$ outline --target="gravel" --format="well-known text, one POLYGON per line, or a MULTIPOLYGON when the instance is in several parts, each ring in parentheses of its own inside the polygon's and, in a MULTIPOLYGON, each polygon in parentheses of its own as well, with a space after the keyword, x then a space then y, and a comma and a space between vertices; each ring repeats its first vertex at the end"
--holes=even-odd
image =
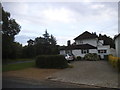
POLYGON ((51 75, 46 78, 50 78, 48 79, 56 81, 68 82, 80 84, 83 84, 90 85, 103 87, 114 88, 118 88, 118 74, 117 70, 110 65, 107 61, 77 61, 70 63, 75 67, 71 68, 68 68, 52 74, 53 75, 51 75))

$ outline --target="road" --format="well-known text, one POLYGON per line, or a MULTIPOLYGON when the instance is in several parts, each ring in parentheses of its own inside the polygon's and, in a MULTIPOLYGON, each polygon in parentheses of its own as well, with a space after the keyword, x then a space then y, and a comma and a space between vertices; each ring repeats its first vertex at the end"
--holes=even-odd
POLYGON ((3 90, 5 88, 98 88, 100 87, 96 87, 85 85, 81 85, 69 83, 65 83, 56 81, 46 80, 37 81, 31 80, 26 80, 14 78, 3 78, 2 82, 2 86, 3 90))

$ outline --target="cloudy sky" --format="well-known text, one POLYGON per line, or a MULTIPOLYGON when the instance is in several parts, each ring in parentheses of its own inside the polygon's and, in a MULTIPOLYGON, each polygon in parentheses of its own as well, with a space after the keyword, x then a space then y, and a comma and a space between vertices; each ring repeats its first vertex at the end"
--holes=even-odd
POLYGON ((19 34, 17 36, 16 34, 15 40, 23 44, 24 45, 26 45, 28 40, 30 39, 34 39, 33 40, 37 37, 43 36, 41 35, 45 33, 46 28, 49 34, 53 34, 56 38, 57 42, 57 44, 61 45, 65 45, 67 44, 67 40, 71 40, 73 43, 73 39, 85 31, 94 32, 103 34, 107 34, 109 36, 114 37, 118 32, 118 3, 116 2, 3 2, 2 4, 5 10, 11 13, 11 17, 15 19, 21 26, 21 30, 19 34))

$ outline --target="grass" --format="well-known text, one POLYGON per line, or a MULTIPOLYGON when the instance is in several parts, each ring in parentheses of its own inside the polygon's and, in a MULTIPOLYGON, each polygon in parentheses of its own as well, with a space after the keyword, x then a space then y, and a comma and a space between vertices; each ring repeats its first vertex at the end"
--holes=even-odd
POLYGON ((22 63, 11 64, 7 64, 2 66, 2 72, 8 71, 19 70, 32 67, 35 67, 35 61, 32 62, 22 63))
POLYGON ((2 60, 3 62, 3 64, 16 62, 21 61, 33 61, 35 59, 5 59, 7 60, 2 60))

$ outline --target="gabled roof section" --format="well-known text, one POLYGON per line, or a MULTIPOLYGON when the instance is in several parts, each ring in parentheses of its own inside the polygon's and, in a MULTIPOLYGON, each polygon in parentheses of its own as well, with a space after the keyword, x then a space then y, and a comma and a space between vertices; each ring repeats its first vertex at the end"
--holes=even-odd
POLYGON ((69 50, 82 49, 96 49, 98 48, 89 44, 82 44, 80 45, 73 45, 67 46, 61 49, 62 50, 69 50))
POLYGON ((86 31, 85 32, 78 36, 79 37, 74 38, 74 40, 79 40, 84 39, 95 38, 99 37, 95 34, 91 34, 90 32, 86 31))
POLYGON ((120 36, 120 33, 113 38, 115 39, 120 36))

